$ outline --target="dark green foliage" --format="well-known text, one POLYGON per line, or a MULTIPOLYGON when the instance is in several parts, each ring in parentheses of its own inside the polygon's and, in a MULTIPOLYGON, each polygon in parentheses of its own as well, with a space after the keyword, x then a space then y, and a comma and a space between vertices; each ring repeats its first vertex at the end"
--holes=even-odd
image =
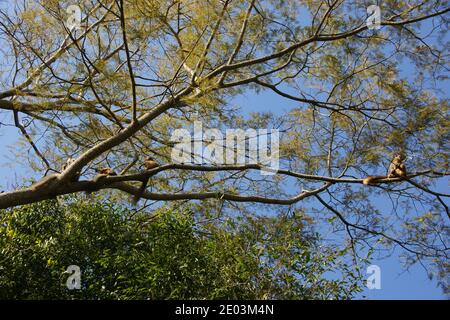
POLYGON ((346 253, 320 248, 311 240, 305 240, 300 219, 255 218, 197 225, 189 212, 174 212, 167 209, 161 209, 151 215, 142 213, 137 214, 126 208, 91 202, 67 200, 65 204, 60 204, 56 201, 48 201, 0 211, 0 298, 5 299, 251 299, 278 298, 349 298, 360 289, 360 283, 351 270, 340 258, 346 253), (81 270, 81 290, 67 290, 66 283, 68 274, 64 272, 69 265, 78 265, 81 270), (334 276, 327 275, 332 270, 334 276))

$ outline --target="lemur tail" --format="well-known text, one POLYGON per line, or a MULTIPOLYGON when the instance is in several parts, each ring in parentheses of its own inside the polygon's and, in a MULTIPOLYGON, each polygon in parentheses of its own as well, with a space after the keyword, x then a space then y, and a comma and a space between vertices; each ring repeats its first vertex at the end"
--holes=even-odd
POLYGON ((140 199, 145 191, 146 188, 149 180, 149 178, 147 178, 147 179, 143 181, 139 189, 137 194, 133 197, 132 202, 133 206, 134 204, 135 206, 140 199))
POLYGON ((367 178, 363 179, 363 184, 366 185, 372 184, 378 182, 378 180, 384 179, 388 178, 385 176, 368 176, 367 178))

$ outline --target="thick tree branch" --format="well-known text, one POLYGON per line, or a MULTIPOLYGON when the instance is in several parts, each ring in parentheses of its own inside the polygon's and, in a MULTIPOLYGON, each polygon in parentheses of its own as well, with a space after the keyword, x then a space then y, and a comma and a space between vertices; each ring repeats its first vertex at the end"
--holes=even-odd
MULTIPOLYGON (((209 172, 238 171, 242 171, 251 169, 256 170, 272 170, 257 164, 247 165, 203 166, 199 165, 171 164, 167 164, 145 172, 134 174, 106 177, 101 181, 96 183, 92 181, 66 182, 62 180, 62 173, 57 182, 47 188, 40 190, 32 190, 31 188, 0 194, 0 208, 5 208, 40 201, 61 195, 82 191, 89 192, 111 188, 121 190, 133 195, 137 194, 138 189, 124 182, 139 181, 143 181, 161 172, 169 170, 187 170, 209 172)), ((355 183, 362 184, 362 179, 358 179, 336 178, 303 174, 286 170, 278 170, 277 173, 301 179, 322 182, 326 182, 323 186, 311 191, 305 191, 294 197, 287 199, 270 198, 258 196, 246 196, 233 194, 225 192, 207 192, 191 193, 169 194, 153 193, 145 192, 143 198, 154 200, 179 200, 198 199, 196 200, 217 198, 241 202, 250 202, 267 203, 285 205, 293 204, 309 196, 322 191, 326 189, 330 186, 337 183, 355 183)), ((393 183, 403 180, 399 178, 388 179, 380 180, 380 183, 393 183)), ((432 170, 427 170, 410 175, 409 178, 422 175, 429 174, 432 170)))

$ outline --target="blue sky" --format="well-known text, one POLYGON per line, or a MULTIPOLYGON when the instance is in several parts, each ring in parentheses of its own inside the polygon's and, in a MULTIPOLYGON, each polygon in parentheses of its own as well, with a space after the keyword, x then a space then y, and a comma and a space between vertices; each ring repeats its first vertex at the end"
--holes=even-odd
MULTIPOLYGON (((389 258, 379 257, 375 254, 371 263, 379 266, 381 270, 381 289, 364 290, 358 297, 360 299, 447 299, 435 280, 429 280, 425 269, 419 264, 414 265, 406 271, 402 265, 399 256, 402 250, 396 250, 389 258)), ((287 99, 283 99, 270 92, 265 91, 259 94, 249 92, 236 98, 233 103, 237 106, 242 108, 245 114, 252 112, 273 112, 280 115, 300 105, 287 99)), ((442 178, 434 189, 443 191, 448 185, 448 178, 442 178)), ((383 199, 371 198, 379 209, 387 208, 383 203, 383 199)))

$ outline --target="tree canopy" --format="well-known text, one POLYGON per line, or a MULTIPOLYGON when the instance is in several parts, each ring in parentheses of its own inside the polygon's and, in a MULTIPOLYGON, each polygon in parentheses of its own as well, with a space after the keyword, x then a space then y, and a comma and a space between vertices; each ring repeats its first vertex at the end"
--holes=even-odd
POLYGON ((304 226, 302 219, 287 219, 267 218, 229 219, 220 227, 211 223, 198 224, 195 220, 193 211, 159 210, 152 214, 135 212, 119 206, 69 197, 65 202, 46 201, 0 212, 0 247, 2 251, 0 262, 0 299, 226 299, 348 299, 361 290, 362 279, 344 259, 346 252, 323 246, 304 226), (71 273, 65 271, 72 265, 79 266, 81 283, 79 290, 69 289, 66 284, 71 273))
MULTIPOLYGON (((0 193, 0 208, 4 209, 83 192, 102 196, 107 194, 112 201, 126 203, 130 195, 137 195, 140 182, 151 179, 139 205, 157 209, 166 205, 194 206, 197 213, 231 216, 262 215, 270 210, 270 216, 298 216, 320 226, 317 231, 335 235, 334 240, 351 251, 357 262, 368 250, 400 247, 406 255, 406 264, 428 261, 436 268, 430 268, 442 278, 448 270, 448 194, 441 189, 448 176, 448 98, 443 90, 448 77, 448 2, 438 0, 385 0, 380 5, 379 29, 368 23, 370 1, 342 0, 317 1, 307 0, 113 0, 82 1, 76 5, 70 0, 26 0, 0 5, 0 129, 10 125, 15 126, 20 139, 13 149, 13 157, 25 162, 28 170, 19 184, 0 193), (176 143, 171 137, 176 129, 190 129, 197 120, 204 128, 227 129, 277 128, 280 132, 279 149, 279 169, 274 175, 261 175, 262 163, 173 163, 172 156, 176 143), (386 179, 372 186, 363 186, 362 181, 369 174, 384 175, 394 152, 403 152, 407 157, 408 179, 386 179), (252 112, 234 105, 235 98, 247 94, 270 94, 277 99, 272 112, 252 112), (51 172, 60 172, 56 180, 42 188, 31 188, 30 183, 51 172), (112 167, 119 174, 94 182, 94 167, 112 167), (150 155, 162 166, 144 173, 139 166, 150 155), (61 173, 61 167, 69 156, 76 160, 61 173), (79 182, 70 179, 78 172, 82 172, 79 182), (286 110, 282 106, 288 101, 296 106, 286 110)), ((206 145, 212 141, 199 137, 206 145)))

